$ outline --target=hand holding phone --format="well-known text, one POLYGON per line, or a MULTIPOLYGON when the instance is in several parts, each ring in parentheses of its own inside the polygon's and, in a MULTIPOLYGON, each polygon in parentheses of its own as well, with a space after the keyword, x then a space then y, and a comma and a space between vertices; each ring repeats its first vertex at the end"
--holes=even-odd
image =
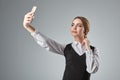
POLYGON ((36 6, 33 6, 32 10, 25 15, 23 23, 23 25, 26 29, 28 26, 29 25, 30 25, 34 18, 34 15, 37 8, 36 6))
POLYGON ((24 28, 30 32, 30 33, 35 32, 35 29, 31 24, 34 18, 34 15, 37 8, 36 6, 33 6, 32 10, 25 15, 24 17, 23 24, 24 28))

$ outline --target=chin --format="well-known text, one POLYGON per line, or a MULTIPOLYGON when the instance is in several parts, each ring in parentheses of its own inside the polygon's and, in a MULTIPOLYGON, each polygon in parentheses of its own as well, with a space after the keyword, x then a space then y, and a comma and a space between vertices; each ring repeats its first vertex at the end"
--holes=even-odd
POLYGON ((76 36, 78 34, 72 33, 71 32, 72 36, 76 36))
POLYGON ((73 37, 77 37, 79 35, 73 34, 72 35, 73 37))

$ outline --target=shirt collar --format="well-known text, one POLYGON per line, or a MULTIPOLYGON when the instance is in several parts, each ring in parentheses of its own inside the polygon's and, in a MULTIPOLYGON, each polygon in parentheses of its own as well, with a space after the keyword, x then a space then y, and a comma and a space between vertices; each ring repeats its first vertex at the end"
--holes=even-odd
POLYGON ((73 41, 73 43, 71 44, 78 46, 76 45, 80 45, 81 47, 81 43, 77 41, 73 41))

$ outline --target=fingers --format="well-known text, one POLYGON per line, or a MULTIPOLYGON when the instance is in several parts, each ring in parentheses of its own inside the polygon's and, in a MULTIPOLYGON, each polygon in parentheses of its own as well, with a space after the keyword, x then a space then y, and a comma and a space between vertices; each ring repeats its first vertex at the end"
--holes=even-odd
POLYGON ((89 44, 90 44, 90 40, 89 42, 88 38, 86 38, 82 41, 82 45, 89 44))
POLYGON ((84 46, 86 50, 90 50, 90 41, 86 38, 85 38, 82 43, 82 46, 84 46))
POLYGON ((90 40, 89 42, 88 38, 83 39, 86 41, 84 42, 90 43, 90 40))
POLYGON ((34 17, 33 13, 30 12, 26 14, 24 18, 24 23, 27 24, 29 23, 29 25, 32 21, 34 17))
POLYGON ((82 46, 86 45, 85 44, 85 38, 82 42, 82 46))
POLYGON ((30 21, 34 18, 34 14, 30 12, 26 14, 25 17, 26 21, 30 21))

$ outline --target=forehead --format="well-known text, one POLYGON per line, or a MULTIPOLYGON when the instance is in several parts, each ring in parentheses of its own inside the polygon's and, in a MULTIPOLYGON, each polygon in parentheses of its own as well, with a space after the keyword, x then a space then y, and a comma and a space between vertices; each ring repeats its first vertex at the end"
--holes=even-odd
POLYGON ((80 19, 77 19, 73 20, 74 25, 75 24, 79 24, 78 23, 82 25, 83 24, 81 20, 80 19))

